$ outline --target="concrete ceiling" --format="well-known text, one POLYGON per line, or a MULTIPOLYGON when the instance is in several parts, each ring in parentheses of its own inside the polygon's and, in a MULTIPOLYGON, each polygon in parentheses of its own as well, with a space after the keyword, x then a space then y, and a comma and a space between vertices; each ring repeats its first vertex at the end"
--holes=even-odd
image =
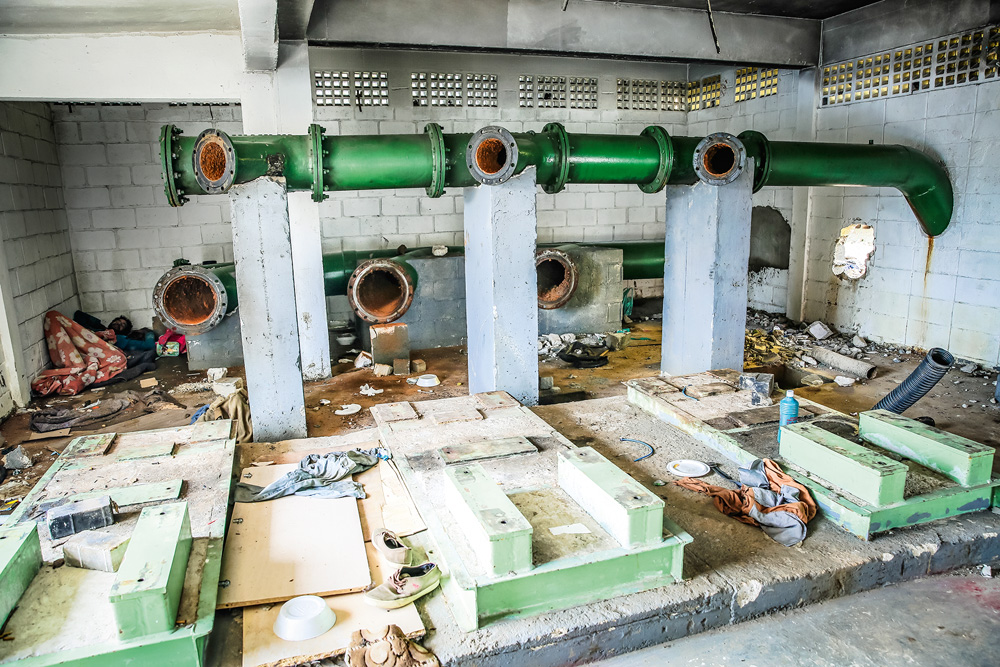
MULTIPOLYGON (((740 13, 810 19, 826 19, 868 5, 875 4, 876 0, 825 0, 821 3, 814 0, 712 0, 712 8, 714 12, 740 13)), ((655 6, 706 10, 707 0, 620 0, 626 3, 655 6)), ((603 2, 610 2, 618 4, 619 0, 596 0, 603 2)))
POLYGON ((240 27, 236 0, 2 0, 0 14, 0 34, 134 33, 150 32, 239 31, 240 27))

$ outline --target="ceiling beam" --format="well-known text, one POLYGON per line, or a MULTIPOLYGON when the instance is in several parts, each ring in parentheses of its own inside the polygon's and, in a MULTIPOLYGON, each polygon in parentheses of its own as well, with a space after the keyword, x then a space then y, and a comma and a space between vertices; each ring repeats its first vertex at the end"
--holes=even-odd
POLYGON ((282 0, 278 5, 278 31, 280 40, 298 41, 306 39, 307 31, 313 10, 314 0, 282 0))
POLYGON ((238 0, 238 6, 245 65, 246 71, 273 71, 277 68, 278 48, 277 0, 238 0))

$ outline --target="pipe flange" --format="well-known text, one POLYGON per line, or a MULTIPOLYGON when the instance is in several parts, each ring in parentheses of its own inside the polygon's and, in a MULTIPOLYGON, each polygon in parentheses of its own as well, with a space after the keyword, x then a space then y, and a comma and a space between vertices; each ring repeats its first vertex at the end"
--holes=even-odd
POLYGON ((310 124, 308 132, 310 156, 313 167, 312 200, 315 202, 321 202, 327 199, 328 196, 325 191, 325 178, 327 171, 324 167, 324 162, 325 152, 322 145, 325 132, 325 128, 317 124, 310 124))
POLYGON ((551 310, 560 308, 566 305, 575 293, 578 285, 579 275, 576 263, 568 253, 557 249, 549 248, 536 250, 535 260, 537 280, 537 297, 538 307, 545 310, 551 310))
POLYGON ((424 131, 430 139, 432 165, 431 182, 426 189, 426 194, 432 198, 438 198, 443 194, 445 185, 447 164, 446 163, 446 151, 442 127, 435 123, 430 123, 425 126, 424 131))
POLYGON ((757 192, 766 185, 770 175, 772 151, 769 140, 760 132, 749 130, 741 133, 736 137, 745 145, 749 156, 754 158, 754 181, 753 192, 757 192))
POLYGON ((725 185, 731 183, 741 175, 746 165, 746 148, 738 138, 728 133, 714 133, 701 140, 694 151, 693 164, 695 172, 701 181, 713 185, 725 185))
POLYGON ((377 258, 360 262, 349 279, 347 293, 349 302, 353 310, 362 320, 372 323, 390 323, 402 317, 413 302, 416 286, 399 262, 386 258, 377 258))
POLYGON ((226 133, 216 129, 209 129, 204 131, 197 137, 192 155, 192 165, 196 179, 200 187, 208 194, 218 194, 227 192, 233 185, 236 175, 236 154, 231 140, 226 133))
POLYGON ((567 132, 562 124, 554 122, 545 125, 543 131, 554 136, 557 145, 556 160, 556 175, 553 182, 542 184, 543 191, 549 194, 556 194, 564 188, 568 180, 569 164, 569 141, 567 132))
POLYGON ((468 169, 473 177, 478 183, 486 185, 496 185, 504 182, 514 175, 518 157, 518 147, 512 134, 504 128, 497 126, 488 126, 474 133, 468 144, 466 156, 468 169))
POLYGON ((641 136, 651 137, 656 141, 660 157, 660 161, 657 173, 653 180, 644 184, 639 184, 640 190, 647 194, 656 193, 662 190, 666 185, 673 168, 674 153, 672 140, 666 130, 658 126, 648 126, 641 132, 641 136))
POLYGON ((188 199, 177 188, 176 182, 178 175, 174 165, 178 155, 174 153, 175 148, 174 143, 176 139, 181 133, 180 129, 171 124, 161 126, 160 141, 161 172, 164 180, 164 192, 170 205, 176 207, 182 206, 188 199))
POLYGON ((218 325, 226 314, 228 307, 228 294, 222 281, 207 267, 200 265, 181 265, 168 270, 154 286, 153 297, 154 310, 166 327, 186 335, 199 335, 209 331, 218 325))

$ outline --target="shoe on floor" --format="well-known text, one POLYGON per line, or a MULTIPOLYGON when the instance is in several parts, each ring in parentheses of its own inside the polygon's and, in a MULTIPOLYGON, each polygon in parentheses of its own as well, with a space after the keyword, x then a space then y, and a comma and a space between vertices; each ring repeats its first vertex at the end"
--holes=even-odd
POLYGON ((393 574, 383 584, 363 594, 368 604, 385 609, 393 609, 405 606, 435 589, 440 584, 441 576, 440 569, 433 563, 426 563, 420 566, 408 567, 403 567, 393 574))
POLYGON ((396 565, 407 566, 411 564, 412 560, 412 553, 410 548, 404 544, 398 536, 391 531, 384 529, 378 529, 373 532, 371 542, 379 554, 389 563, 396 565))

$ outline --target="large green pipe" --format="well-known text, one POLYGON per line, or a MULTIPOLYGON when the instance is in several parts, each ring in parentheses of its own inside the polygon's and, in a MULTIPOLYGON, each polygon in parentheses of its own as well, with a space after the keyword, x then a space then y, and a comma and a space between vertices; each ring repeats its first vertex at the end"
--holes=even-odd
POLYGON ((219 193, 264 175, 284 176, 288 190, 311 190, 315 201, 323 201, 327 191, 424 187, 431 197, 441 196, 445 186, 460 187, 500 183, 530 166, 536 167, 536 179, 546 192, 558 192, 568 183, 637 184, 644 192, 657 192, 668 184, 693 184, 700 179, 717 184, 730 182, 737 176, 746 157, 755 158, 754 190, 767 186, 850 186, 895 187, 903 193, 928 236, 940 235, 950 222, 954 196, 946 170, 926 155, 909 147, 771 141, 758 132, 745 132, 737 138, 722 133, 705 138, 671 137, 660 127, 650 126, 638 136, 570 134, 558 123, 549 123, 542 132, 510 133, 499 127, 486 127, 473 134, 443 134, 439 125, 427 124, 424 135, 324 136, 322 127, 313 124, 305 136, 230 136, 215 130, 205 130, 196 138, 184 137, 176 127, 167 124, 161 131, 161 158, 167 198, 173 206, 183 205, 189 195, 219 193))

